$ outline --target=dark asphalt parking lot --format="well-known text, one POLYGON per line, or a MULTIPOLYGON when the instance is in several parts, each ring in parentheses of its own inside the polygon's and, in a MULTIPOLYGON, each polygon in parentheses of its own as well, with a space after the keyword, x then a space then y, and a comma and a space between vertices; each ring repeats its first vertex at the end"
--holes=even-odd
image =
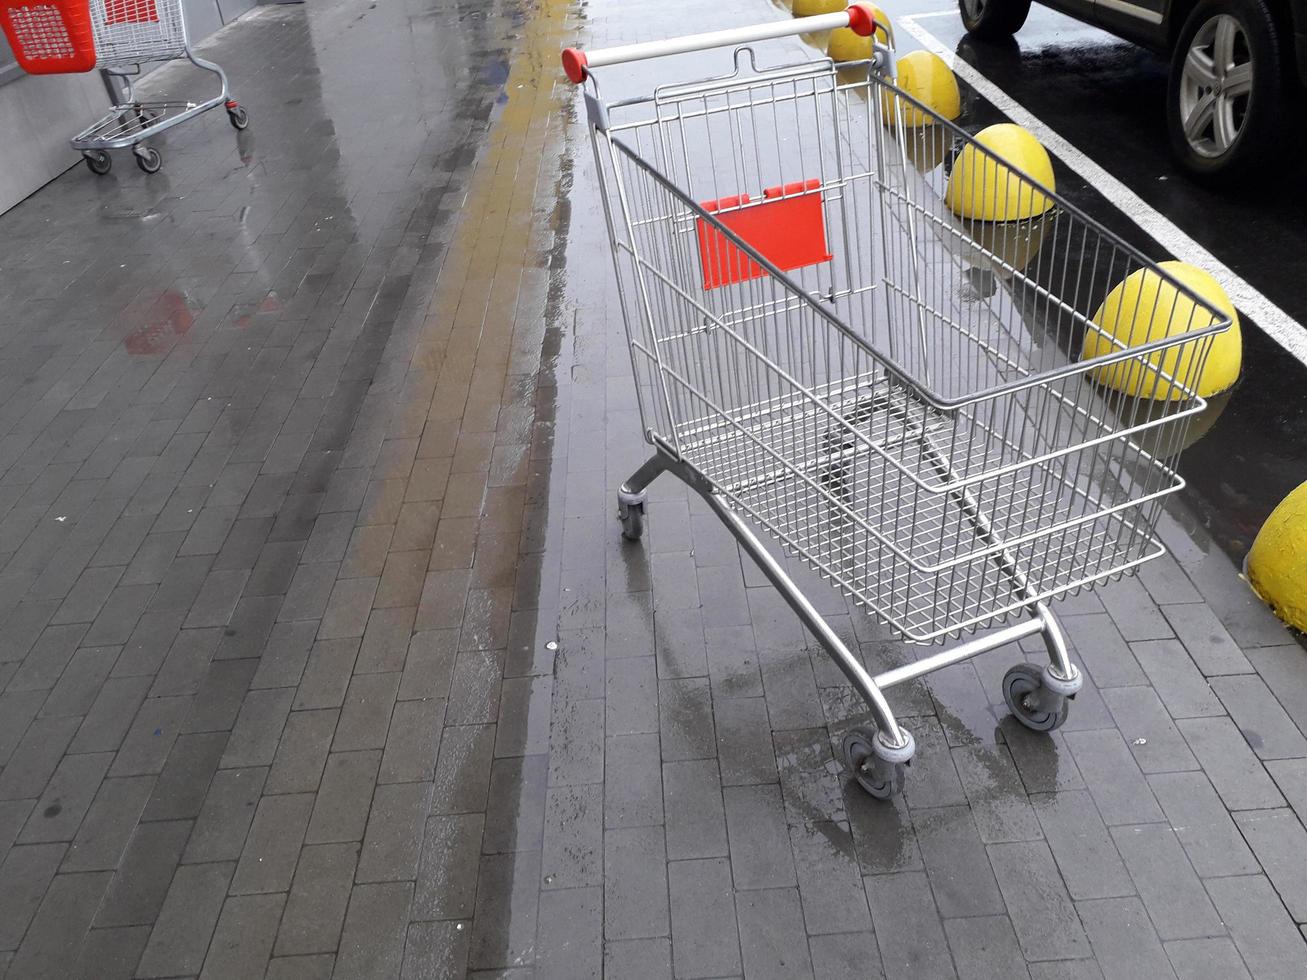
MULTIPOLYGON (((1307 240, 1307 197, 1296 192, 1307 170, 1302 160, 1288 163, 1283 172, 1251 186, 1216 190, 1198 183, 1182 173, 1168 152, 1164 115, 1167 68, 1166 58, 1036 4, 1013 44, 987 43, 966 35, 954 5, 936 2, 895 5, 899 19, 916 16, 915 26, 926 31, 1141 198, 1300 324, 1307 320, 1307 278, 1300 274, 1307 240)), ((1307 451, 1307 369, 1257 326, 1246 310, 1240 310, 1244 339, 1244 374, 1231 394, 1214 399, 1207 415, 1211 428, 1181 457, 1182 472, 1191 485, 1185 496, 1207 528, 1235 560, 1240 562, 1269 511, 1307 476, 1304 455, 1307 451)), ((1159 246, 1123 211, 1061 162, 1058 167, 1059 192, 1155 259, 1190 259, 1159 246)), ((973 92, 964 97, 963 126, 973 132, 1004 117, 973 92)), ((898 29, 900 54, 919 43, 910 30, 898 29)))

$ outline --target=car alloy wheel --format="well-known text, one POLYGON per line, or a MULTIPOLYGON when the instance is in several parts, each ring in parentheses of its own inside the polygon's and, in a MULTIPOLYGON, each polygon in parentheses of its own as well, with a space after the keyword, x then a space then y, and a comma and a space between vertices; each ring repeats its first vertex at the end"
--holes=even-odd
POLYGON ((1252 95, 1254 65, 1248 38, 1242 24, 1230 14, 1218 14, 1205 22, 1194 35, 1186 54, 1181 77, 1179 110, 1185 137, 1195 154, 1208 158, 1218 158, 1227 154, 1238 140, 1248 118, 1252 95))

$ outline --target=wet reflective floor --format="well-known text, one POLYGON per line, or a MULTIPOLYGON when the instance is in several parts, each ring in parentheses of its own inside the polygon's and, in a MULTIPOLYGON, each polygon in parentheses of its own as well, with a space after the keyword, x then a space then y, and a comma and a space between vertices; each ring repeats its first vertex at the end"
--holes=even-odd
MULTIPOLYGON (((895 690, 892 702, 920 746, 900 800, 879 804, 845 780, 832 746, 867 715, 841 676, 701 501, 667 476, 650 487, 649 530, 639 546, 620 539, 613 492, 645 456, 583 110, 556 70, 556 50, 777 16, 765 0, 696 4, 329 1, 262 8, 204 46, 229 72, 253 123, 238 136, 216 115, 161 140, 164 172, 148 179, 122 163, 104 180, 78 167, 0 219, 0 766, 0 977, 547 978, 1299 977, 1307 912, 1307 668, 1302 649, 1246 589, 1201 512, 1181 500, 1162 522, 1172 554, 1130 579, 1058 607, 1087 679, 1063 732, 1037 737, 1007 719, 998 687, 1003 671, 1038 648, 1000 650, 895 690)), ((816 605, 874 671, 902 663, 914 653, 812 575, 792 569, 816 605)), ((627 78, 634 92, 672 69, 648 64, 627 78)))

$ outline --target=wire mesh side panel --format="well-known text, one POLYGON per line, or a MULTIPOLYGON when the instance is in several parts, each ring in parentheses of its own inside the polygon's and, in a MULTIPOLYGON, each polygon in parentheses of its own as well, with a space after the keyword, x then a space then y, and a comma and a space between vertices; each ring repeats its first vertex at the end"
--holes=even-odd
POLYGON ((170 60, 184 56, 187 42, 181 0, 90 0, 92 27, 97 53, 97 67, 130 66, 145 62, 170 60))
POLYGON ((1203 406, 1193 389, 1220 315, 1171 290, 1173 321, 1187 301, 1189 321, 1170 339, 1147 343, 1117 322, 1098 326, 1091 317, 1116 279, 1156 269, 1060 201, 1032 221, 991 228, 959 218, 945 206, 947 155, 970 148, 982 166, 996 160, 941 123, 915 131, 883 129, 875 79, 837 85, 828 72, 677 90, 653 101, 652 115, 595 138, 643 413, 651 433, 707 476, 729 500, 911 640, 930 641, 993 621, 1033 603, 1118 574, 1161 552, 1152 534, 1164 495, 1180 485, 1172 467, 1190 417, 1203 406), (771 262, 797 235, 782 210, 820 192, 823 239, 796 268, 771 262), (946 148, 931 167, 913 161, 937 138, 946 148), (782 191, 760 206, 757 191, 773 180, 782 191), (1020 270, 1005 252, 1011 242, 1024 243, 1020 270), (757 221, 767 206, 778 222, 757 221))

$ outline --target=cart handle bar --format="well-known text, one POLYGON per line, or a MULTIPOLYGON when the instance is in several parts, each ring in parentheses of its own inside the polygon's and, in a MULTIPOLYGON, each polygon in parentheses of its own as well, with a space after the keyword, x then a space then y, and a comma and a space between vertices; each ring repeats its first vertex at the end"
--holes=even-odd
POLYGON ((848 27, 865 38, 874 34, 876 27, 872 6, 868 3, 854 3, 843 11, 679 37, 600 49, 584 52, 576 48, 567 48, 562 53, 562 63, 568 78, 579 85, 587 78, 589 69, 653 58, 723 47, 800 34, 824 31, 848 27))

